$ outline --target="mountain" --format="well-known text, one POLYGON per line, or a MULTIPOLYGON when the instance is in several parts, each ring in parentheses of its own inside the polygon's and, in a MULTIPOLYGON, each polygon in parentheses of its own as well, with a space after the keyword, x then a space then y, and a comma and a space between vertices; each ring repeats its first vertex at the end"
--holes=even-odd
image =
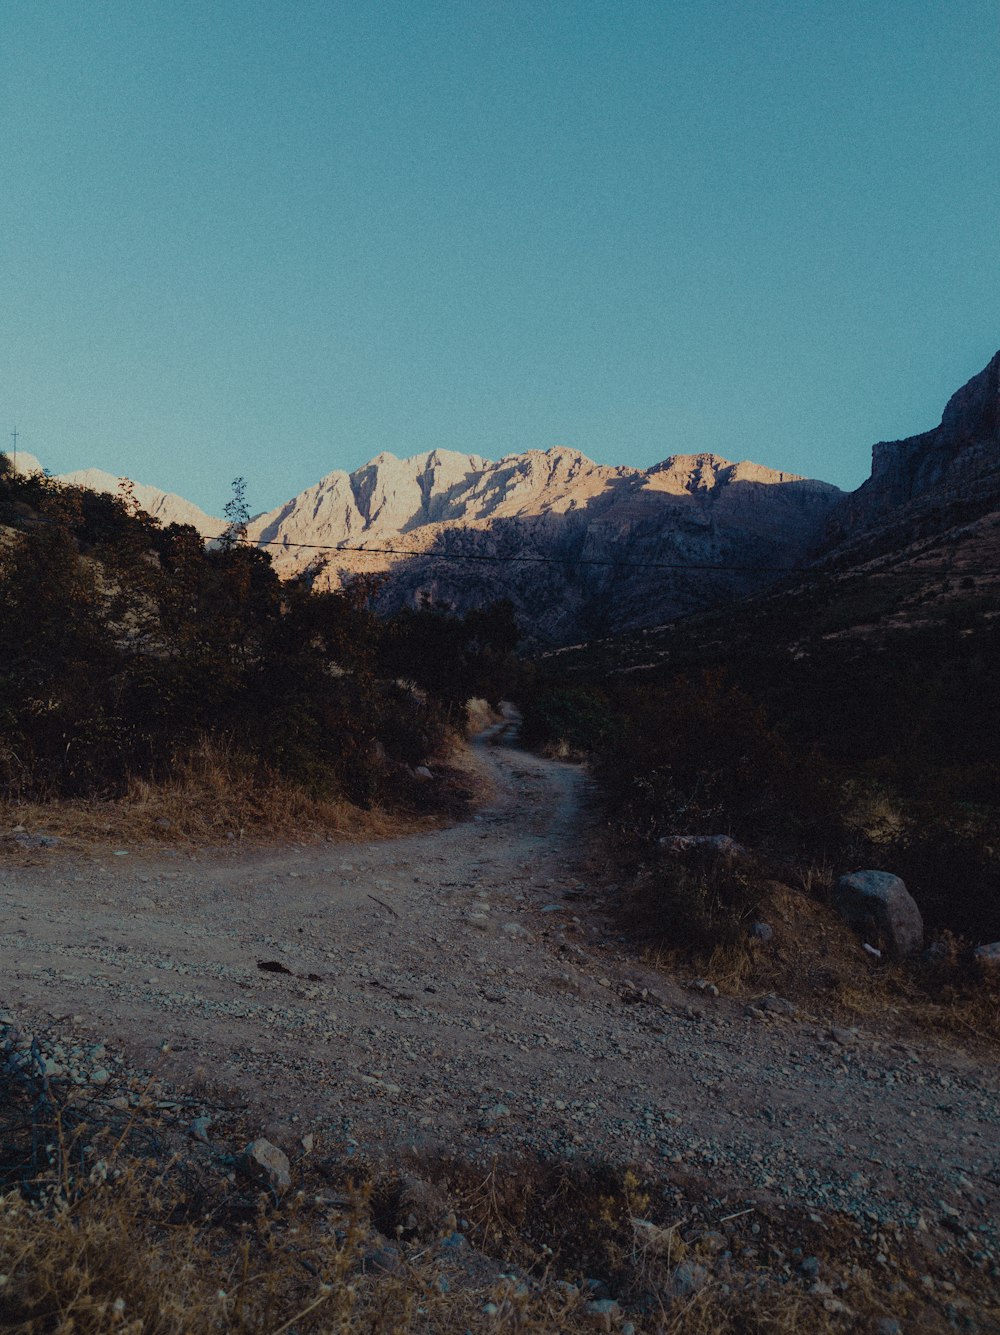
MULTIPOLYGON (((570 448, 510 454, 496 463, 472 454, 437 450, 402 460, 383 452, 354 472, 335 471, 273 511, 255 517, 248 526, 248 539, 266 547, 279 571, 288 576, 313 566, 319 587, 337 588, 361 575, 378 575, 377 605, 384 611, 424 604, 461 611, 502 598, 511 599, 531 644, 559 644, 652 624, 736 599, 767 586, 806 558, 843 493, 828 484, 705 453, 673 456, 648 469, 599 465, 570 448)), ((137 503, 163 523, 188 523, 209 538, 226 526, 177 495, 140 483, 132 484, 137 503)), ((120 479, 94 468, 61 475, 59 481, 104 492, 118 492, 120 479)), ((22 454, 17 461, 22 471, 41 470, 37 460, 22 454)))
POLYGON ((950 397, 937 428, 903 440, 874 444, 871 477, 855 492, 843 500, 831 513, 823 537, 825 562, 846 565, 871 560, 919 570, 921 565, 951 565, 957 574, 974 566, 996 565, 1000 550, 1000 351, 985 368, 950 397))
POLYGON ((279 569, 291 574, 323 556, 328 562, 318 578, 333 588, 363 572, 387 576, 377 599, 384 611, 425 601, 459 610, 502 597, 510 598, 536 643, 558 643, 659 621, 760 589, 806 557, 842 492, 827 484, 708 454, 672 456, 648 470, 598 465, 570 448, 512 454, 497 462, 441 450, 402 460, 384 452, 354 473, 335 472, 249 526, 250 540, 267 544, 279 569), (362 551, 317 551, 345 545, 362 551))
POLYGON ((697 666, 720 661, 743 666, 754 659, 785 664, 816 658, 840 662, 870 654, 906 658, 915 674, 922 654, 928 677, 937 672, 953 638, 962 645, 955 661, 995 656, 996 627, 1000 625, 1000 352, 947 401, 939 426, 913 437, 873 445, 871 476, 859 489, 836 502, 822 523, 815 548, 796 573, 759 597, 685 621, 649 621, 637 633, 617 635, 558 652, 562 670, 587 675, 670 672, 682 661, 697 666))
MULTIPOLYGON (((226 527, 225 521, 208 515, 192 503, 180 496, 144 483, 132 482, 132 492, 137 503, 146 512, 165 526, 174 523, 191 525, 205 537, 217 537, 226 527)), ((78 487, 101 493, 118 494, 122 482, 121 478, 95 468, 89 468, 56 475, 56 480, 69 486, 78 487)), ((25 474, 45 472, 42 466, 35 456, 24 452, 17 452, 16 461, 17 471, 25 474)))

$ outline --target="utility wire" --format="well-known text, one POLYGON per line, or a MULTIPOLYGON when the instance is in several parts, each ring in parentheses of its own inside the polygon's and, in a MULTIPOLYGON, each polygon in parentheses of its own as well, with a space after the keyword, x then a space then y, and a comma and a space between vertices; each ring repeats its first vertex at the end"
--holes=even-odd
MULTIPOLYGON (((857 576, 908 579, 927 577, 959 578, 966 576, 983 577, 1000 573, 1000 567, 962 566, 925 566, 906 571, 845 569, 816 567, 684 562, 638 562, 607 558, 581 558, 548 556, 536 554, 509 555, 445 552, 431 550, 405 549, 310 543, 284 540, 246 540, 246 547, 277 547, 288 552, 291 548, 336 554, 341 552, 366 555, 422 558, 431 561, 458 561, 497 564, 527 563, 552 565, 609 567, 618 569, 787 574, 818 577, 857 576)), ((18 523, 50 525, 58 521, 40 517, 18 516, 18 523)))
POLYGON ((396 549, 339 545, 326 545, 276 540, 251 542, 256 546, 306 549, 333 553, 344 552, 377 555, 420 557, 436 560, 468 561, 486 563, 508 563, 523 562, 543 564, 586 566, 609 566, 638 569, 675 569, 692 570, 748 571, 779 573, 793 573, 797 567, 759 566, 674 562, 632 562, 609 558, 566 558, 534 554, 510 555, 424 551, 417 549, 396 549))
MULTIPOLYGON (((567 558, 533 554, 517 555, 441 552, 431 550, 382 548, 345 545, 327 545, 281 540, 251 540, 250 545, 261 547, 279 547, 286 550, 292 548, 333 553, 343 552, 363 554, 414 557, 437 561, 467 561, 485 563, 527 563, 581 566, 609 566, 617 568, 648 570, 683 570, 814 575, 858 574, 856 570, 841 571, 815 567, 683 562, 634 562, 610 558, 567 558)), ((911 571, 864 571, 871 576, 882 574, 909 578, 925 575, 958 576, 1000 573, 1000 567, 922 567, 911 571)))

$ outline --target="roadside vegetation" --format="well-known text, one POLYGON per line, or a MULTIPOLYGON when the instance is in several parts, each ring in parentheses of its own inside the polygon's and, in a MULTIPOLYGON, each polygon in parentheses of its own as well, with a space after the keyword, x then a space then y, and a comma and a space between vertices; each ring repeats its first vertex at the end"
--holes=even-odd
POLYGON ((267 554, 244 543, 247 511, 239 482, 227 511, 229 529, 212 549, 189 526, 161 526, 137 507, 125 486, 117 497, 66 487, 41 476, 20 477, 0 458, 0 797, 12 825, 37 817, 39 802, 68 828, 106 816, 108 828, 163 838, 168 831, 202 834, 210 810, 211 837, 256 830, 372 827, 359 813, 427 814, 461 799, 462 781, 430 784, 413 772, 430 761, 445 761, 454 738, 465 726, 464 701, 504 694, 519 633, 508 606, 500 605, 459 618, 423 609, 380 621, 368 608, 373 585, 361 580, 344 591, 320 592, 313 586, 317 567, 281 582, 267 554))
POLYGON ((874 595, 863 580, 824 601, 819 591, 771 596, 728 614, 702 617, 655 640, 640 636, 610 671, 603 646, 545 660, 525 707, 527 739, 550 753, 590 759, 597 782, 595 854, 615 892, 621 920, 651 954, 749 990, 812 991, 821 977, 828 999, 839 995, 860 1011, 898 1003, 911 1012, 999 1037, 997 978, 972 965, 971 948, 1000 939, 1000 764, 994 740, 1000 733, 1000 623, 992 597, 953 600, 943 621, 885 628, 879 636, 849 633, 874 595), (923 915, 931 956, 893 967, 864 956, 831 909, 836 877, 861 867, 892 872, 903 878, 923 915), (677 836, 729 836, 723 851, 677 843, 677 836), (865 605, 852 612, 851 587, 865 605))

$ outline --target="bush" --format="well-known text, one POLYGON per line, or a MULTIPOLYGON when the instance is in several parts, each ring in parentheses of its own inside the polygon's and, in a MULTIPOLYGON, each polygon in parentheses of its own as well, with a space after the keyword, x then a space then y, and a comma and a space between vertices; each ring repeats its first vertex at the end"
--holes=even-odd
POLYGON ((297 784, 319 799, 343 794, 368 807, 399 787, 386 781, 392 769, 426 761, 446 743, 448 718, 467 697, 504 688, 518 631, 509 605, 498 604, 460 618, 424 611, 403 613, 383 623, 370 611, 371 582, 332 592, 315 591, 315 568, 282 583, 265 553, 241 541, 245 505, 240 487, 229 509, 233 522, 224 541, 212 549, 188 526, 159 527, 128 495, 100 496, 35 477, 24 480, 0 465, 0 563, 0 798, 121 797, 135 781, 162 781, 205 743, 243 757, 256 770, 297 784), (415 681, 420 689, 401 688, 392 678, 415 681))
POLYGON ((542 689, 528 695, 522 701, 523 719, 522 738, 526 745, 546 748, 551 751, 578 755, 590 755, 612 738, 621 727, 621 721, 604 694, 595 690, 566 687, 542 689))
POLYGON ((706 853, 682 856, 661 857, 634 880, 625 896, 623 907, 626 925, 647 941, 705 956, 717 948, 734 945, 745 939, 765 896, 766 886, 750 860, 706 853))
POLYGON ((706 672, 695 678, 680 677, 665 688, 642 688, 623 696, 626 724, 620 737, 607 739, 597 752, 596 767, 607 815, 620 836, 648 850, 662 834, 730 832, 758 847, 762 842, 788 846, 824 844, 840 836, 839 796, 834 774, 816 751, 794 747, 747 693, 720 672, 706 672))

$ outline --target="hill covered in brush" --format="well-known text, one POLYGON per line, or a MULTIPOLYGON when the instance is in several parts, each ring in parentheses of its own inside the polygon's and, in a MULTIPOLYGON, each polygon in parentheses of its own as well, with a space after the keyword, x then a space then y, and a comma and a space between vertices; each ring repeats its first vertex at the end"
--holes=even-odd
POLYGON ((192 525, 162 524, 143 511, 127 488, 118 497, 15 471, 0 457, 0 798, 119 797, 136 781, 164 782, 207 747, 224 758, 229 771, 262 787, 280 781, 317 796, 335 796, 365 806, 429 800, 425 786, 414 780, 413 771, 443 749, 448 728, 462 726, 464 702, 472 695, 500 695, 518 633, 508 608, 498 607, 456 618, 418 610, 381 620, 368 608, 368 586, 362 582, 343 592, 317 588, 317 565, 282 581, 266 552, 245 542, 246 515, 237 497, 220 542, 209 548, 192 525))

